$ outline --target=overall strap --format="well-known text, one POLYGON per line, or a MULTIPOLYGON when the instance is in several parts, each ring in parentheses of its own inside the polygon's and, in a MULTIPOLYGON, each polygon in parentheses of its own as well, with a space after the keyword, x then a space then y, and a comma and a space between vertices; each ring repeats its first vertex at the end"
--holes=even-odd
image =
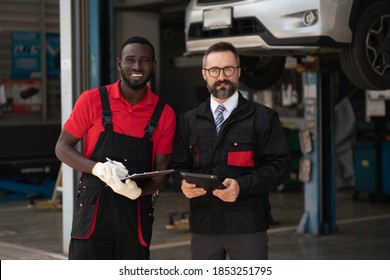
POLYGON ((158 102, 156 105, 155 109, 151 118, 148 123, 148 124, 145 128, 144 138, 149 139, 153 136, 153 133, 156 128, 157 128, 159 119, 160 119, 161 114, 165 106, 165 103, 159 98, 158 102))
POLYGON ((101 99, 102 107, 102 123, 105 128, 105 131, 109 131, 112 132, 113 130, 112 121, 111 123, 112 114, 109 101, 108 94, 106 86, 100 86, 99 89, 101 99))

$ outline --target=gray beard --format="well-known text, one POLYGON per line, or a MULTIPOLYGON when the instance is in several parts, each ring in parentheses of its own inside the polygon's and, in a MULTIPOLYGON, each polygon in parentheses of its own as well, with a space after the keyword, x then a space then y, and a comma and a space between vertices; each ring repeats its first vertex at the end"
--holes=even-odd
POLYGON ((236 90, 238 88, 232 83, 231 83, 229 88, 222 87, 220 90, 217 90, 215 86, 207 86, 209 91, 215 98, 222 99, 226 99, 232 96, 236 90))

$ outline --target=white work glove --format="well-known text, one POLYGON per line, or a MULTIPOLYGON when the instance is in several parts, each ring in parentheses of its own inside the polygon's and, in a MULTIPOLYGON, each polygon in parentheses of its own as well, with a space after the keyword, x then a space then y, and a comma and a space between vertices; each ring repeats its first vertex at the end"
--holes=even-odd
POLYGON ((101 180, 106 183, 112 176, 113 173, 114 175, 114 170, 117 175, 120 179, 124 179, 128 174, 128 170, 126 168, 122 163, 115 161, 107 159, 108 161, 103 163, 101 162, 97 162, 92 169, 92 174, 96 176, 101 180))
POLYGON ((115 168, 114 168, 112 176, 110 176, 107 182, 106 182, 108 186, 112 188, 113 191, 119 194, 129 198, 129 199, 134 200, 138 198, 141 195, 142 191, 137 185, 136 182, 130 179, 126 179, 125 183, 122 182, 115 171, 115 168))

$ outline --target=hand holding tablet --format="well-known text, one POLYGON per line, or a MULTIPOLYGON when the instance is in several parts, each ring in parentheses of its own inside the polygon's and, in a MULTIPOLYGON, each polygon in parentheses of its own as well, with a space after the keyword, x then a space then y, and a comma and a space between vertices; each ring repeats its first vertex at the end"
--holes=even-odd
POLYGON ((217 175, 202 174, 186 172, 180 172, 180 174, 183 178, 185 180, 189 183, 195 184, 197 187, 201 187, 209 191, 211 191, 215 189, 224 189, 225 187, 218 179, 217 175))

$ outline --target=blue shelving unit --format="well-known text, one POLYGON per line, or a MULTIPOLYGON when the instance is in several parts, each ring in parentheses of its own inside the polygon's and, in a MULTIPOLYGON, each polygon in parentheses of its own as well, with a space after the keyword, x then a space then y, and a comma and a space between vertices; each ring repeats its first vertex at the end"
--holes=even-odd
POLYGON ((358 199, 360 193, 367 193, 370 199, 371 200, 375 200, 376 196, 380 191, 381 181, 381 175, 380 146, 378 141, 359 141, 354 144, 354 157, 355 179, 355 192, 353 196, 354 201, 358 199))

